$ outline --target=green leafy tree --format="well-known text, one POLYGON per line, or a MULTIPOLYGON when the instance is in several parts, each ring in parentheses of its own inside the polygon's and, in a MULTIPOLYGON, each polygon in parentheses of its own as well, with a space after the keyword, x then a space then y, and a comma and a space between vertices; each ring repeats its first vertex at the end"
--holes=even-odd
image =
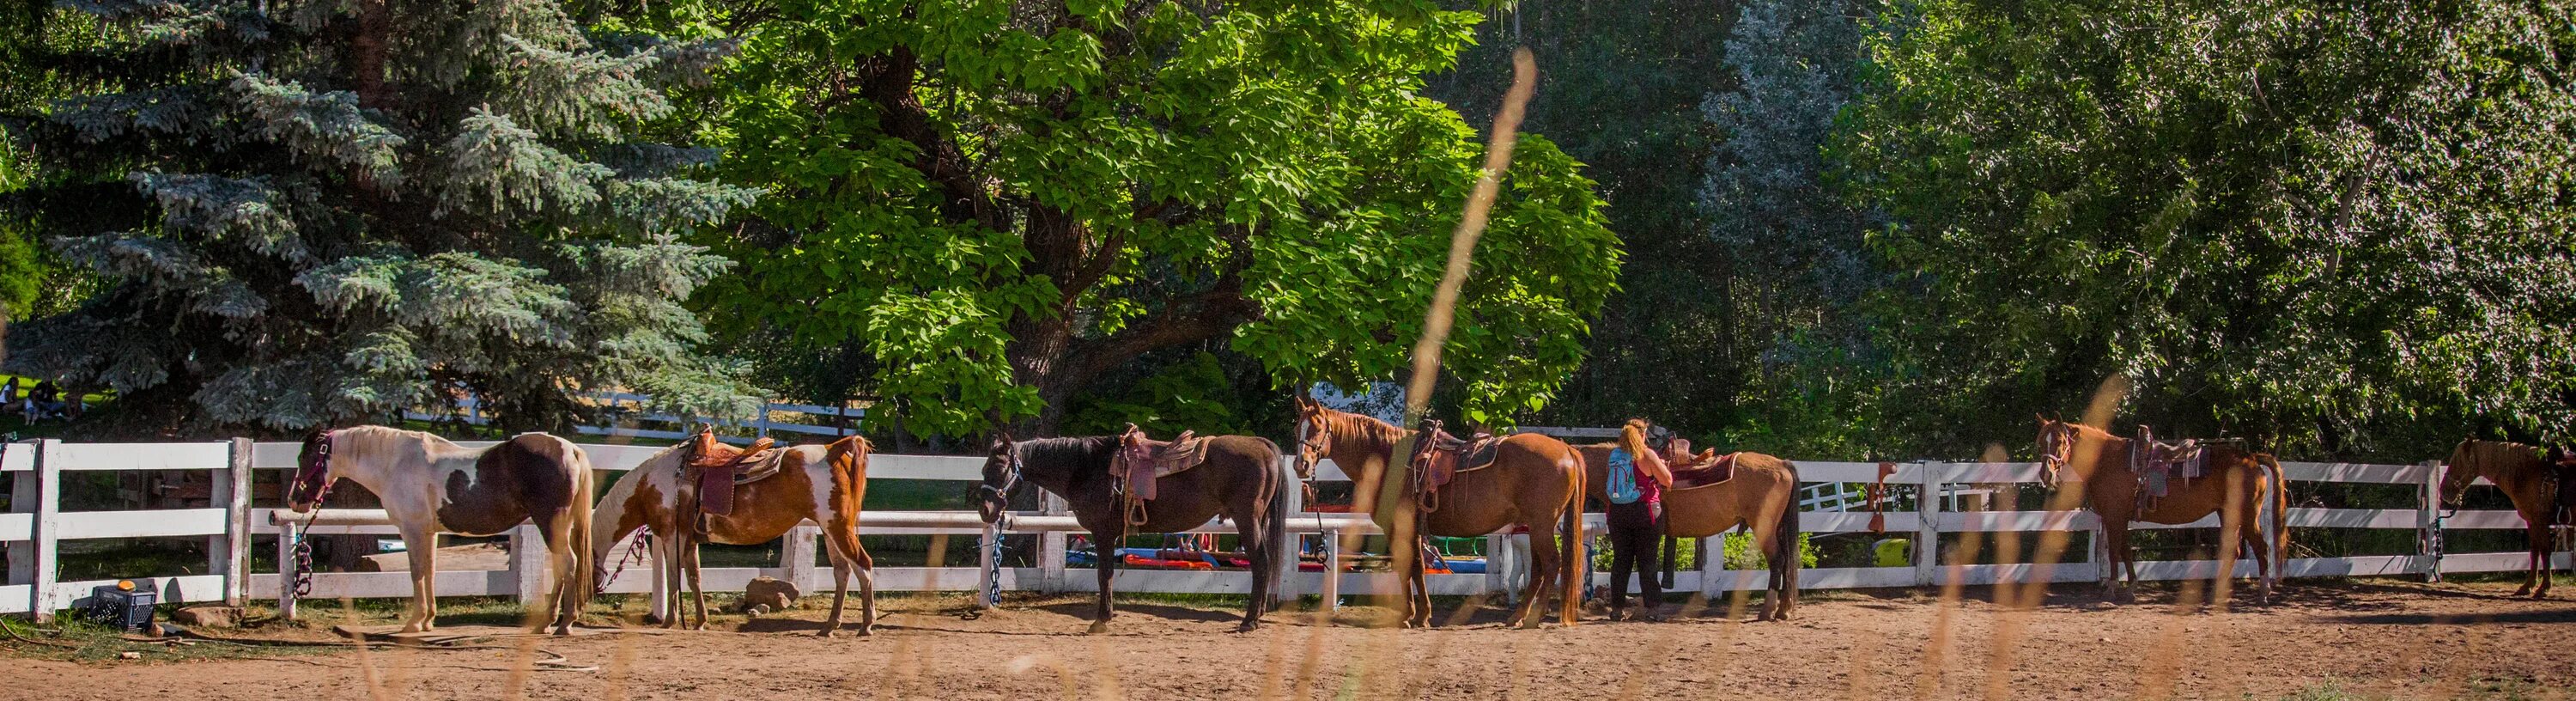
POLYGON ((240 425, 280 431, 385 416, 404 407, 449 402, 458 389, 478 393, 506 427, 559 429, 583 411, 579 391, 619 387, 702 410, 733 406, 742 392, 722 368, 691 350, 705 333, 680 302, 727 264, 678 236, 752 201, 755 191, 689 178, 712 153, 631 139, 635 127, 670 111, 663 87, 697 78, 728 46, 584 33, 555 3, 515 0, 468 3, 172 0, 81 0, 32 17, 96 32, 90 44, 19 47, 17 68, 64 78, 74 93, 11 115, 6 127, 32 155, 35 174, 4 203, 14 231, 44 231, 63 260, 99 275, 108 287, 76 310, 22 324, 12 336, 11 370, 119 390, 125 413, 151 430, 211 431, 240 425))
MULTIPOLYGON (((1734 424, 1754 401, 1759 364, 1770 333, 1747 329, 1741 286, 1773 271, 1735 262, 1707 233, 1709 222, 1695 201, 1718 134, 1698 113, 1704 98, 1734 80, 1718 47, 1726 38, 1736 3, 1695 0, 1522 0, 1494 10, 1495 18, 1476 27, 1476 40, 1452 70, 1428 78, 1425 93, 1447 103, 1478 125, 1490 120, 1510 82, 1508 55, 1517 46, 1529 46, 1540 64, 1539 88, 1528 107, 1524 129, 1544 134, 1586 165, 1584 173, 1599 182, 1605 219, 1627 253, 1615 291, 1591 323, 1583 362, 1535 421, 1554 425, 1609 426, 1637 415, 1699 435, 1734 424)), ((1495 4, 1472 0, 1447 0, 1450 8, 1473 9, 1495 4)), ((1434 401, 1445 404, 1451 388, 1443 386, 1434 401)))
MULTIPOLYGON (((1279 387, 1393 376, 1403 365, 1482 154, 1476 132, 1445 106, 1414 94, 1466 45, 1475 16, 1408 2, 1189 3, 834 1, 819 3, 745 3, 669 13, 696 28, 748 24, 741 60, 724 79, 720 123, 731 176, 777 192, 719 245, 745 264, 703 298, 736 335, 764 334, 821 349, 857 345, 875 360, 875 386, 915 433, 960 435, 1015 416, 1054 431, 1097 381, 1152 351, 1216 342, 1263 365, 1279 387)), ((1611 290, 1621 254, 1579 165, 1543 138, 1524 134, 1482 247, 1447 362, 1469 419, 1493 423, 1541 406, 1582 356, 1585 324, 1611 290)))
POLYGON ((1926 0, 1888 21, 1871 39, 1876 79, 1837 146, 1861 200, 1886 208, 1895 220, 1871 245, 1908 276, 1883 299, 1879 319, 1905 351, 1888 403, 1909 432, 1942 446, 2027 442, 2031 410, 2076 411, 2109 376, 2135 381, 2126 414, 2176 433, 2246 435, 2292 452, 2429 454, 2478 422, 2567 437, 2576 387, 2576 229, 2570 226, 2576 107, 2569 56, 2576 56, 2576 15, 2568 2, 2349 3, 2092 0, 2011 4, 1926 0))

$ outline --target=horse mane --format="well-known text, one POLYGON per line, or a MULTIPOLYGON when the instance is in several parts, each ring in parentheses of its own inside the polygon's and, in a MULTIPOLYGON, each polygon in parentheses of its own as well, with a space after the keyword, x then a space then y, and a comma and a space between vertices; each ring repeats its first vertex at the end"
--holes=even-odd
POLYGON ((1065 465, 1072 468, 1075 473, 1090 471, 1107 473, 1120 439, 1116 436, 1086 436, 1030 439, 1014 441, 1012 449, 1018 453, 1024 469, 1033 465, 1065 465), (1097 468, 1088 471, 1080 468, 1097 468))
POLYGON ((1346 434, 1363 437, 1373 442, 1392 445, 1409 432, 1372 416, 1320 407, 1318 415, 1327 423, 1326 430, 1336 435, 1346 434))
POLYGON ((2064 421, 2063 424, 2072 428, 2079 438, 2087 438, 2097 441, 2110 441, 2115 440, 2125 444, 2133 439, 2116 435, 2102 429, 2074 421, 2064 421))
POLYGON ((2469 473, 2489 477, 2491 481, 2497 476, 2541 467, 2541 448, 2515 442, 2468 439, 2457 446, 2448 463, 2455 467, 2463 468, 2469 473))

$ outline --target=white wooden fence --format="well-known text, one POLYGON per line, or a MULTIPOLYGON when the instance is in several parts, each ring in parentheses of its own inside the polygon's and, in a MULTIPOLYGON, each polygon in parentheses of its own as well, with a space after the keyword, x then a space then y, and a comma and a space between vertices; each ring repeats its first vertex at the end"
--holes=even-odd
MULTIPOLYGON (((41 617, 67 607, 105 581, 58 581, 60 544, 77 539, 205 538, 208 563, 193 573, 125 573, 159 592, 161 602, 239 601, 281 595, 279 574, 249 571, 251 539, 291 532, 271 505, 252 505, 250 485, 256 471, 290 471, 299 444, 246 441, 148 444, 77 444, 43 439, 0 446, 0 470, 13 484, 9 509, 0 515, 0 545, 5 545, 10 573, 0 588, 0 613, 33 612, 41 617), (211 471, 217 507, 173 510, 65 512, 59 507, 64 475, 75 471, 211 471)), ((2293 577, 2413 575, 2521 569, 2521 552, 2444 554, 2435 533, 2437 464, 2284 463, 2295 481, 2408 485, 2419 499, 2413 509, 2290 509, 2290 526, 2415 531, 2420 551, 2411 555, 2290 559, 2286 571, 2293 577)), ((1944 512, 1943 499, 1926 499, 1920 511, 1887 511, 1883 532, 1933 544, 1942 533, 2098 529, 2090 513, 2023 511, 1944 512)), ((1092 573, 1064 566, 1068 525, 1059 502, 1049 499, 1047 511, 1014 514, 1008 532, 1040 534, 1034 567, 1001 568, 1000 588, 1017 591, 1088 591, 1097 587, 1092 573)), ((515 531, 508 570, 440 572, 440 594, 534 597, 544 582, 544 559, 530 526, 515 531)), ((756 575, 789 579, 810 592, 829 585, 829 571, 814 565, 819 530, 809 523, 788 539, 776 567, 707 569, 704 578, 709 590, 737 590, 756 575)), ((2005 485, 2038 481, 2036 464, 1916 462, 1899 464, 1885 483, 1916 486, 1933 495, 1954 483, 2005 485)), ((1910 567, 1811 568, 1801 576, 1804 588, 1917 587, 1941 582, 1938 547, 1916 547, 1910 567)), ((1123 592, 1248 593, 1248 578, 1238 571, 1120 570, 1114 585, 1123 592)), ((979 477, 981 458, 876 454, 871 457, 871 478, 953 481, 962 493, 979 477)), ((867 535, 945 534, 971 536, 984 532, 970 512, 869 511, 862 517, 867 535)), ((402 597, 410 592, 406 573, 317 573, 311 596, 324 599, 402 597)), ((972 590, 981 568, 960 563, 941 567, 879 567, 876 582, 884 590, 972 590)), ((1485 574, 1433 574, 1428 585, 1436 595, 1467 595, 1502 590, 1515 565, 1507 547, 1488 547, 1497 556, 1485 574)), ((1700 571, 1679 573, 1676 589, 1713 593, 1762 587, 1762 572, 1723 570, 1722 558, 1710 557, 1700 571)), ((1375 592, 1385 578, 1347 573, 1328 583, 1321 573, 1291 572, 1284 579, 1285 594, 1375 592)), ((1303 536, 1375 530, 1351 515, 1313 513, 1292 502, 1290 530, 1303 536)), ((1801 462, 1801 479, 1810 483, 1879 481, 1879 463, 1801 462)), ((315 535, 393 535, 379 515, 335 510, 312 530, 315 535)), ((1802 530, 1818 534, 1868 532, 1872 513, 1807 512, 1802 530)), ((585 447, 602 471, 630 470, 660 448, 606 445, 585 447)), ((2460 511, 2441 523, 2446 529, 2522 529, 2516 512, 2460 511)), ((2037 574, 2029 563, 1963 566, 1966 584, 2025 581, 2037 574)), ((2207 577, 2216 570, 2213 561, 2141 562, 2140 575, 2151 580, 2207 577)), ((2053 582, 2096 581, 2103 576, 2097 557, 2071 553, 2045 575, 2053 582)), ((607 589, 611 592, 643 592, 660 580, 647 570, 630 570, 607 589)), ((1319 480, 1347 480, 1329 462, 1319 467, 1319 480)), ((1231 524, 1209 523, 1196 531, 1232 533, 1231 524)), ((2215 527, 2214 517, 2195 524, 2148 528, 2215 527)), ((278 537, 280 563, 293 543, 278 537)), ((2254 563, 2239 562, 2239 574, 2250 576, 2254 563)), ((1590 527, 1600 532, 1600 514, 1590 514, 1590 527)))

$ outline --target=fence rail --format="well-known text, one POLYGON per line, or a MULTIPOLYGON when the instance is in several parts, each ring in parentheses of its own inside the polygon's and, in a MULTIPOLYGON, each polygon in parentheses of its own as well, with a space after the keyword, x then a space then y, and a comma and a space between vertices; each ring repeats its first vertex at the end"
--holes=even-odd
MULTIPOLYGON (((252 540, 273 537, 282 563, 294 545, 286 511, 252 503, 250 486, 261 471, 284 477, 300 445, 236 441, 147 444, 84 444, 45 440, 0 444, 0 475, 11 483, 9 510, 0 514, 0 539, 10 570, 0 589, 0 613, 32 612, 42 617, 68 607, 104 581, 60 581, 58 565, 66 541, 139 538, 204 538, 208 561, 198 573, 133 578, 157 591, 162 602, 204 602, 276 597, 290 613, 294 604, 277 573, 250 571, 252 540), (62 511, 64 475, 98 471, 196 471, 213 475, 213 505, 203 508, 126 511, 62 511)), ((1806 513, 1802 530, 1816 534, 1880 532, 1930 544, 1946 533, 2098 531, 2100 522, 2088 511, 1955 511, 1959 488, 1997 489, 2040 480, 2038 465, 2023 463, 1877 462, 1799 462, 1803 483, 1875 483, 1915 489, 1914 510, 1806 513)), ((2414 554, 2290 559, 2284 571, 2292 577, 2416 575, 2520 569, 2522 553, 2444 553, 2436 529, 2522 529, 2523 521, 2513 510, 2464 511, 2436 520, 2438 463, 2411 464, 2283 463, 2293 481, 2406 485, 2418 496, 2415 508, 2292 508, 2286 515, 2290 526, 2415 531, 2419 548, 2414 554)), ((2045 568, 2030 564, 1939 565, 1940 548, 1917 546, 1908 566, 1809 569, 1801 578, 1808 589, 1937 585, 1953 572, 1970 584, 2016 581, 2082 582, 2103 579, 2098 553, 2069 553, 2068 562, 2045 568)), ((1034 566, 998 568, 1003 590, 1078 592, 1096 589, 1095 578, 1066 565, 1068 531, 1078 530, 1060 501, 1049 497, 1040 511, 1013 513, 1000 532, 1037 537, 1034 566)), ((439 594, 534 597, 544 589, 545 558, 531 525, 512 531, 509 566, 503 570, 442 570, 436 580, 439 594)), ((820 529, 809 523, 790 533, 777 566, 713 568, 704 571, 709 589, 736 590, 758 575, 787 579, 810 591, 829 584, 829 572, 815 564, 820 529)), ((1240 572, 1121 569, 1114 584, 1123 592, 1247 593, 1247 579, 1240 572)), ((866 536, 941 534, 982 537, 987 531, 971 511, 876 511, 862 514, 866 536)), ((1428 581, 1434 594, 1458 595, 1505 591, 1526 561, 1501 534, 1488 536, 1489 566, 1484 574, 1434 574, 1428 581)), ((879 454, 869 458, 872 478, 969 482, 980 479, 981 458, 879 454)), ((977 589, 981 566, 879 567, 877 586, 894 591, 977 589)), ((369 598, 409 596, 409 579, 404 572, 316 573, 312 597, 369 598)), ((1374 593, 1388 584, 1378 575, 1297 571, 1291 558, 1282 564, 1286 594, 1374 593)), ((1298 490, 1286 490, 1293 538, 1377 532, 1363 517, 1307 510, 1298 490)), ((1714 593, 1762 587, 1763 572, 1726 570, 1721 558, 1705 557, 1700 570, 1677 574, 1676 590, 1714 593)), ((310 535, 394 535, 380 511, 333 509, 323 513, 310 535)), ((644 446, 584 445, 595 467, 608 473, 633 469, 661 448, 644 446)), ((2144 579, 2204 578, 2215 572, 2215 561, 2139 562, 2144 579)), ((659 565, 648 563, 608 586, 609 592, 638 593, 660 585, 660 576, 636 576, 659 565)), ((1349 481, 1328 461, 1318 467, 1318 481, 1349 481)), ((1212 521, 1191 532, 1233 533, 1232 525, 1212 521)), ((2215 517, 2198 523, 2147 528, 2215 528, 2215 517)), ((2239 562, 2238 573, 2251 576, 2254 562, 2239 562)), ((1586 514, 1596 530, 1603 516, 1586 514)))

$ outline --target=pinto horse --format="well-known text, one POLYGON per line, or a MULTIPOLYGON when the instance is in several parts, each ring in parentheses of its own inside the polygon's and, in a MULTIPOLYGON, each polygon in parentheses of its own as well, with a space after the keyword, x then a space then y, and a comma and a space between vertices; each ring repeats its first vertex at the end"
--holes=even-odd
MULTIPOLYGON (((1539 434, 1519 433, 1501 441, 1492 466, 1458 473, 1442 490, 1438 508, 1421 515, 1421 536, 1467 537, 1484 536, 1517 524, 1531 533, 1532 574, 1510 623, 1535 628, 1543 617, 1540 606, 1551 586, 1561 588, 1560 617, 1569 626, 1579 622, 1582 524, 1585 473, 1583 459, 1561 440, 1539 434), (1559 543, 1553 536, 1561 520, 1567 536, 1559 543)), ((1321 460, 1332 459, 1358 481, 1374 476, 1384 486, 1397 442, 1414 433, 1368 416, 1333 410, 1302 396, 1298 400, 1300 438, 1298 465, 1302 473, 1321 460)), ((1402 573, 1406 594, 1405 626, 1429 628, 1431 608, 1422 558, 1415 558, 1411 570, 1402 573)), ((1382 502, 1372 515, 1381 529, 1393 534, 1397 510, 1382 502)))
MULTIPOLYGON (((1796 604, 1801 559, 1797 541, 1801 528, 1796 496, 1799 480, 1795 465, 1784 459, 1762 453, 1740 452, 1723 457, 1732 469, 1711 481, 1697 481, 1692 473, 1711 471, 1722 458, 1710 450, 1694 456, 1682 451, 1660 449, 1675 474, 1675 484, 1663 491, 1666 568, 1673 567, 1674 540, 1712 537, 1741 526, 1752 533, 1758 551, 1764 554, 1769 575, 1766 585, 1767 600, 1756 620, 1787 620, 1796 604)), ((1605 501, 1610 452, 1616 443, 1576 446, 1586 465, 1588 497, 1605 501)))
MULTIPOLYGON (((782 461, 774 475, 735 486, 731 514, 704 514, 704 532, 698 531, 697 486, 684 478, 684 465, 713 449, 711 436, 675 445, 651 456, 612 485, 595 515, 593 532, 603 535, 591 547, 592 566, 605 569, 618 544, 630 533, 643 528, 652 538, 655 559, 674 565, 665 569, 666 591, 676 598, 683 589, 683 573, 698 618, 692 629, 703 629, 707 619, 697 544, 702 540, 737 545, 766 543, 809 521, 822 525, 823 541, 834 570, 835 590, 831 611, 818 635, 828 637, 840 627, 851 577, 858 577, 862 610, 857 635, 871 635, 876 617, 872 559, 857 538, 871 445, 863 437, 849 436, 826 445, 783 447, 755 459, 782 461)), ((664 628, 684 624, 687 613, 673 600, 664 628)))
POLYGON ((504 533, 524 522, 532 520, 551 556, 551 604, 530 611, 556 609, 555 634, 566 635, 592 593, 595 571, 581 554, 591 546, 592 469, 585 452, 569 441, 543 433, 524 433, 487 448, 467 448, 427 433, 374 425, 314 432, 305 440, 299 459, 300 468, 289 491, 289 509, 300 513, 316 508, 335 479, 349 479, 376 495, 399 531, 408 555, 415 598, 402 632, 415 633, 434 629, 437 534, 488 536, 504 533))
POLYGON ((2286 478, 2277 460, 2270 454, 2248 452, 2224 443, 2206 446, 2207 476, 2189 480, 2175 479, 2167 495, 2140 504, 2140 476, 2131 463, 2133 440, 2078 423, 2041 418, 2038 442, 2045 485, 2056 490, 2068 482, 2080 482, 2087 503, 2100 519, 2109 559, 2104 588, 2118 600, 2133 600, 2137 577, 2129 539, 2130 523, 2190 524, 2216 513, 2220 517, 2219 568, 2212 601, 2225 602, 2233 580, 2234 565, 2240 549, 2249 549, 2256 559, 2260 588, 2257 602, 2268 602, 2288 546, 2286 478), (2124 591, 2117 582, 2124 572, 2129 584, 2124 591))
POLYGON ((1271 440, 1253 436, 1221 435, 1207 437, 1203 462, 1193 467, 1158 478, 1155 497, 1144 503, 1142 523, 1131 528, 1129 514, 1112 469, 1122 444, 1119 435, 1013 441, 1005 435, 992 443, 978 492, 980 516, 988 524, 997 522, 1006 510, 1009 493, 1023 481, 1064 498, 1100 553, 1097 562, 1098 599, 1096 615, 1087 632, 1104 633, 1114 612, 1111 586, 1117 563, 1116 548, 1129 533, 1175 533, 1197 528, 1219 514, 1236 523, 1250 565, 1251 597, 1238 631, 1253 631, 1271 605, 1278 575, 1277 535, 1287 527, 1279 498, 1288 481, 1279 464, 1279 450, 1271 440))
POLYGON ((2550 450, 2548 459, 2541 448, 2517 443, 2469 439, 2458 444, 2446 462, 2440 497, 2449 510, 2457 511, 2467 489, 2476 478, 2484 477, 2506 493, 2527 525, 2527 551, 2530 557, 2526 581, 2514 595, 2546 599, 2551 586, 2549 559, 2554 548, 2550 535, 2553 525, 2568 525, 2569 519, 2561 515, 2572 487, 2568 479, 2576 468, 2560 449, 2550 450))

